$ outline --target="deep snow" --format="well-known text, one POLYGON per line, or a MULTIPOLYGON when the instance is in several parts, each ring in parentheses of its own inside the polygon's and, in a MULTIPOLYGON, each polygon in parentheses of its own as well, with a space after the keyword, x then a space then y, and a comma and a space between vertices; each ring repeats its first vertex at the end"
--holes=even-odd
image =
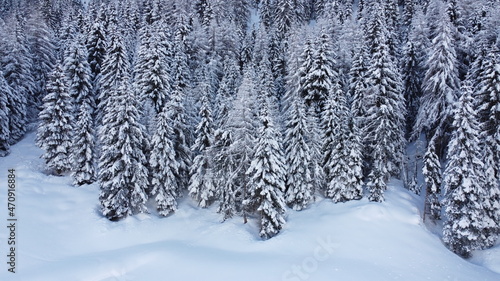
POLYGON ((155 214, 133 216, 118 222, 111 222, 101 216, 98 210, 98 185, 72 187, 70 177, 46 176, 40 150, 34 146, 34 133, 30 133, 18 144, 12 147, 12 155, 0 159, 0 220, 0 256, 0 280, 47 281, 96 280, 205 280, 261 280, 419 280, 500 280, 500 247, 475 253, 473 259, 465 260, 453 254, 444 247, 439 237, 423 225, 420 216, 422 199, 401 188, 399 181, 391 181, 385 203, 371 203, 366 200, 338 204, 322 199, 306 210, 299 212, 288 210, 288 222, 282 232, 275 238, 263 242, 258 236, 258 227, 255 220, 245 225, 238 217, 222 223, 214 208, 200 209, 187 197, 180 201, 178 213, 166 218, 160 218, 155 214), (7 271, 7 171, 10 167, 16 169, 17 183, 16 207, 17 215, 17 266, 15 275, 7 271))

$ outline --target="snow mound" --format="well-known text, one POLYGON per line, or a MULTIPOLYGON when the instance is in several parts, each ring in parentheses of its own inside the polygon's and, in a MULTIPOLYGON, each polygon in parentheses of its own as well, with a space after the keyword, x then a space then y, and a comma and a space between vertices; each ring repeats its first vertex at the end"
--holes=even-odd
POLYGON ((0 267, 0 280, 53 281, 83 280, 88 281, 143 280, 320 280, 500 280, 500 247, 474 253, 473 259, 465 260, 448 251, 437 236, 426 229, 421 220, 421 198, 403 189, 398 181, 391 181, 384 203, 372 203, 365 200, 336 204, 322 198, 301 213, 288 210, 287 224, 278 236, 266 241, 259 239, 257 222, 253 220, 244 225, 240 217, 222 223, 214 207, 200 210, 188 197, 181 200, 178 211, 170 217, 160 219, 155 213, 130 217, 118 222, 110 222, 98 212, 98 185, 72 187, 70 177, 53 177, 45 174, 40 150, 34 146, 34 134, 30 134, 12 149, 11 155, 0 159, 0 187, 1 217, 6 224, 6 177, 8 169, 15 168, 17 178, 17 261, 15 274, 8 272, 6 263, 7 235, 5 228, 0 233, 0 250, 4 261, 0 267))

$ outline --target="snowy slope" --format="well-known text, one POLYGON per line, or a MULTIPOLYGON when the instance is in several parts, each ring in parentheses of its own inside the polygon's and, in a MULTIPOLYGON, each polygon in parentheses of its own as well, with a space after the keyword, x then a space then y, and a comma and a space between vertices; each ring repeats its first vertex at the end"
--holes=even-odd
POLYGON ((6 224, 7 195, 5 179, 9 168, 15 168, 18 182, 17 201, 18 224, 17 233, 17 274, 8 273, 6 264, 7 232, 5 227, 0 227, 0 280, 43 280, 47 281, 96 280, 263 280, 500 280, 500 246, 476 254, 470 261, 464 260, 450 252, 444 247, 438 237, 423 226, 419 214, 422 199, 397 186, 399 182, 392 182, 386 196, 386 204, 372 203, 365 200, 336 205, 326 200, 320 200, 309 209, 301 212, 289 211, 287 224, 283 232, 271 240, 263 241, 258 238, 257 226, 252 223, 244 225, 239 217, 223 223, 213 208, 207 210, 197 209, 189 199, 183 200, 177 213, 167 218, 158 218, 155 214, 134 216, 119 222, 110 222, 98 213, 98 185, 76 188, 70 185, 71 178, 49 176, 43 173, 43 163, 39 156, 42 152, 34 146, 34 134, 32 133, 13 148, 11 155, 0 159, 0 219, 6 224))

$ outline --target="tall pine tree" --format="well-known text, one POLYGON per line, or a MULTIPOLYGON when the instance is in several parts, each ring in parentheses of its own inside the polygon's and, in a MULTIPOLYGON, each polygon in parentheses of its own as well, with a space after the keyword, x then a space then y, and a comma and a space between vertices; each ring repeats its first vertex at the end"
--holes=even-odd
POLYGON ((449 158, 444 173, 444 184, 446 189, 445 212, 447 218, 443 230, 443 240, 452 251, 464 257, 469 257, 472 251, 485 247, 484 240, 485 230, 496 224, 487 213, 482 200, 487 192, 484 188, 484 180, 479 137, 480 129, 477 119, 477 111, 473 109, 472 89, 469 83, 465 80, 461 97, 454 112, 453 131, 448 151, 449 158))
POLYGON ((74 127, 73 120, 73 101, 68 90, 66 83, 66 78, 62 66, 58 64, 50 75, 47 84, 47 94, 43 100, 43 109, 39 114, 40 123, 38 127, 36 142, 38 146, 44 150, 42 157, 53 174, 58 175, 68 172, 71 168, 70 160, 72 149, 73 131, 74 127))
POLYGON ((285 187, 285 177, 286 171, 282 149, 278 131, 274 127, 274 122, 270 116, 267 101, 263 106, 259 114, 260 124, 258 131, 258 138, 256 142, 255 151, 248 171, 246 172, 249 176, 249 198, 246 203, 256 207, 257 212, 260 216, 260 236, 265 239, 275 236, 282 228, 285 223, 285 204, 283 194, 285 187))

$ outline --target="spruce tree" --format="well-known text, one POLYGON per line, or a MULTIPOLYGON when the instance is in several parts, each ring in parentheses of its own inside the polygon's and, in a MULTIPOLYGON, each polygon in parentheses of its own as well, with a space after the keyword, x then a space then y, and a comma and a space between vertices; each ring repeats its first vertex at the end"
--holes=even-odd
POLYGON ((130 68, 130 64, 122 37, 116 27, 112 27, 109 44, 106 48, 106 55, 102 63, 101 73, 98 78, 98 90, 99 88, 97 99, 97 124, 102 126, 102 119, 108 106, 108 101, 112 93, 119 85, 121 79, 129 76, 130 68))
POLYGON ((360 141, 356 124, 347 105, 346 95, 337 83, 335 92, 330 97, 329 104, 326 108, 332 111, 330 115, 331 120, 330 125, 332 130, 330 149, 331 154, 329 160, 325 165, 324 169, 328 172, 327 177, 327 184, 325 192, 325 196, 332 199, 335 202, 342 202, 360 199, 362 195, 362 190, 361 186, 362 180, 362 161, 360 147, 360 141))
POLYGON ((310 142, 311 134, 308 122, 308 118, 303 99, 296 95, 293 101, 288 117, 287 126, 285 134, 285 152, 287 165, 286 178, 286 186, 285 199, 287 204, 293 209, 299 211, 306 208, 314 199, 314 190, 315 192, 313 164, 314 159, 310 148, 310 142))
POLYGON ((494 139, 490 138, 486 138, 484 146, 482 156, 484 176, 484 185, 485 193, 480 200, 484 202, 484 207, 488 216, 494 224, 489 224, 485 231, 484 236, 484 248, 486 248, 494 246, 500 236, 500 185, 498 175, 495 171, 498 167, 495 160, 495 153, 492 149, 493 146, 489 143, 494 139))
POLYGON ((179 163, 178 188, 179 188, 178 193, 180 196, 184 190, 186 190, 189 183, 189 170, 192 163, 192 155, 190 147, 193 139, 190 126, 189 126, 186 108, 188 83, 189 83, 188 77, 189 71, 187 64, 187 57, 183 49, 178 47, 177 48, 174 55, 172 72, 174 82, 172 86, 172 91, 170 94, 170 98, 166 105, 170 111, 170 117, 174 134, 172 139, 177 161, 179 163))
POLYGON ((156 130, 152 138, 151 145, 152 148, 149 162, 151 173, 151 189, 150 196, 155 198, 157 206, 158 213, 163 216, 167 216, 171 213, 176 211, 177 207, 178 190, 179 164, 177 161, 172 140, 174 136, 170 118, 171 114, 168 107, 164 107, 162 111, 156 116, 156 130))
POLYGON ((480 129, 477 117, 477 111, 473 109, 473 102, 471 85, 466 80, 462 89, 462 95, 454 112, 453 131, 450 143, 448 147, 448 161, 444 173, 444 183, 446 191, 445 208, 446 219, 443 230, 443 241, 452 251, 464 257, 469 257, 472 251, 485 247, 484 237, 486 229, 495 224, 493 220, 488 216, 482 199, 488 193, 484 188, 483 164, 481 160, 480 139, 480 129))
POLYGON ((453 28, 448 17, 442 15, 437 22, 438 26, 430 48, 430 55, 425 66, 426 70, 422 86, 423 91, 419 109, 415 122, 414 134, 416 138, 421 132, 426 132, 428 141, 438 132, 442 133, 435 140, 437 141, 436 145, 437 153, 441 153, 445 146, 446 140, 445 135, 449 132, 448 124, 452 124, 452 108, 454 103, 457 99, 457 93, 459 89, 459 83, 456 53, 454 47, 453 28))
POLYGON ((31 55, 26 45, 26 40, 24 32, 16 20, 13 24, 14 29, 12 35, 7 38, 5 48, 5 54, 0 60, 2 66, 3 74, 12 91, 12 95, 7 97, 8 101, 7 104, 9 111, 9 132, 10 130, 9 144, 12 145, 21 139, 24 135, 26 131, 26 125, 28 121, 35 120, 38 116, 38 108, 28 107, 28 100, 30 105, 34 105, 35 89, 35 85, 33 76, 31 72, 32 64, 32 60, 31 55))
POLYGON ((260 125, 258 131, 258 136, 255 147, 255 151, 247 173, 249 177, 249 198, 246 204, 256 207, 256 210, 260 216, 260 236, 265 239, 275 236, 282 228, 285 223, 285 204, 283 194, 285 187, 285 179, 286 169, 278 132, 275 128, 266 102, 262 107, 259 115, 260 121, 260 125))
POLYGON ((170 78, 168 74, 168 62, 167 57, 168 53, 161 41, 167 40, 165 34, 161 31, 157 25, 147 25, 141 29, 141 42, 138 53, 137 61, 135 69, 136 73, 136 79, 137 88, 140 94, 140 99, 151 103, 154 109, 157 115, 164 107, 171 89, 170 78))
POLYGON ((305 80, 306 80, 305 84, 301 90, 304 94, 306 102, 309 106, 315 107, 318 117, 326 102, 334 84, 339 75, 334 69, 335 65, 334 55, 331 51, 330 40, 326 30, 322 30, 317 43, 318 49, 315 51, 313 64, 309 73, 306 74, 305 80))
POLYGON ((91 90, 92 89, 90 67, 87 61, 87 52, 80 42, 81 38, 75 38, 73 43, 68 48, 65 54, 64 63, 64 69, 68 83, 68 89, 75 104, 75 109, 78 109, 83 102, 88 96, 92 95, 91 90))
POLYGON ((214 184, 212 162, 211 155, 214 135, 213 128, 213 123, 211 109, 211 105, 209 101, 208 93, 204 93, 202 97, 200 110, 199 114, 201 118, 196 129, 197 137, 193 146, 192 149, 197 154, 190 169, 190 181, 188 189, 191 196, 198 202, 199 206, 204 208, 209 206, 215 198, 216 192, 214 184))
POLYGON ((43 100, 43 108, 39 115, 40 122, 37 133, 36 144, 45 151, 42 157, 53 174, 59 176, 71 170, 71 165, 70 159, 72 151, 73 129, 74 129, 73 118, 73 102, 66 84, 66 80, 62 66, 58 64, 50 75, 47 84, 47 94, 43 100))
POLYGON ((244 72, 243 81, 238 89, 236 97, 233 101, 227 117, 221 128, 215 132, 215 139, 214 146, 216 150, 215 161, 214 165, 215 170, 216 186, 218 186, 217 196, 219 200, 219 205, 218 212, 223 213, 225 219, 229 218, 238 213, 243 215, 245 222, 248 211, 243 205, 248 196, 248 178, 246 174, 252 157, 254 153, 255 135, 256 124, 255 123, 255 100, 256 100, 254 76, 252 69, 248 68, 244 72))
POLYGON ((88 95, 81 100, 76 118, 74 138, 73 140, 72 167, 73 171, 72 175, 74 180, 74 185, 92 184, 96 179, 97 173, 95 168, 96 160, 96 149, 94 125, 93 115, 95 107, 94 97, 92 95, 88 95))
POLYGON ((99 161, 99 169, 100 201, 103 215, 111 220, 118 220, 133 214, 147 212, 146 202, 148 198, 147 192, 148 184, 148 172, 145 152, 150 146, 144 133, 145 129, 139 121, 138 101, 130 83, 129 76, 118 76, 113 87, 107 89, 107 100, 103 120, 103 124, 99 131, 99 139, 102 146, 99 161))
POLYGON ((424 218, 427 213, 429 215, 432 221, 441 220, 441 203, 440 198, 441 192, 442 176, 442 172, 441 161, 437 151, 436 150, 436 136, 431 139, 427 145, 426 151, 424 155, 424 165, 422 171, 426 185, 425 211, 424 218))
POLYGON ((10 152, 10 148, 9 141, 10 137, 9 120, 9 110, 7 106, 8 104, 8 97, 12 95, 12 92, 0 70, 0 157, 7 156, 10 152))
POLYGON ((27 23, 27 29, 29 46, 32 56, 33 61, 32 65, 32 73, 34 78, 35 88, 33 98, 28 100, 28 106, 32 108, 39 108, 42 102, 42 98, 46 96, 46 84, 49 80, 48 77, 52 70, 53 70, 57 55, 56 51, 55 36, 51 28, 50 29, 45 20, 41 18, 39 14, 35 12, 29 19, 27 23))
POLYGON ((106 40, 104 28, 101 21, 96 20, 92 25, 87 35, 86 45, 88 52, 88 61, 91 68, 92 80, 94 80, 101 72, 102 67, 106 52, 106 40))
MULTIPOLYGON (((388 33, 383 26, 377 26, 373 28, 378 31, 376 38, 374 38, 373 45, 372 63, 368 70, 369 84, 367 91, 367 108, 365 122, 365 142, 369 148, 369 167, 370 171, 367 185, 370 190, 370 200, 379 202, 384 200, 383 195, 387 182, 391 176, 397 176, 401 172, 404 155, 404 149, 405 143, 404 134, 405 122, 404 118, 405 114, 404 99, 401 90, 401 82, 395 59, 390 53, 390 49, 387 43, 386 37, 388 33)), ((376 20, 375 25, 380 24, 376 20)))

